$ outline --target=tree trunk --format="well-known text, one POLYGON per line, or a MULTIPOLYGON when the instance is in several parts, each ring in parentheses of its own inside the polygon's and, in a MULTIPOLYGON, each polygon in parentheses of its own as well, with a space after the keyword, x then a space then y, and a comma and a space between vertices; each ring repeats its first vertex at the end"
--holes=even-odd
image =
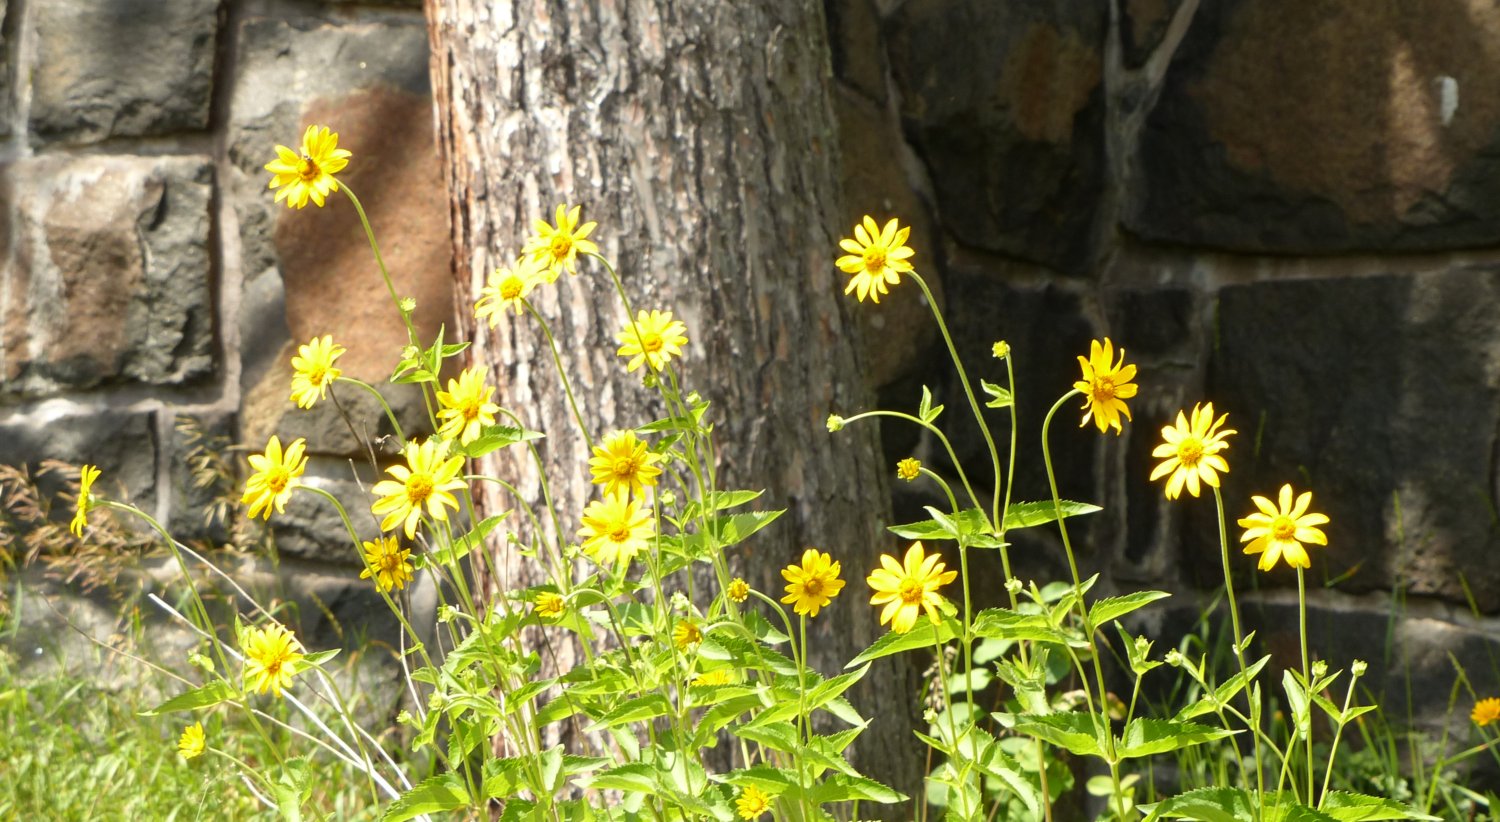
MULTIPOLYGON (((585 445, 575 430, 544 339, 530 319, 511 319, 493 330, 473 324, 471 303, 491 268, 514 260, 535 216, 550 216, 555 203, 582 204, 605 256, 615 261, 636 308, 670 309, 689 326, 684 385, 711 399, 722 488, 768 488, 764 505, 788 508, 787 515, 731 555, 731 563, 762 591, 780 592, 779 569, 813 545, 842 560, 848 587, 812 624, 813 664, 829 676, 879 634, 863 578, 894 543, 885 532, 890 500, 874 426, 854 426, 831 438, 824 425, 827 414, 869 408, 853 311, 833 262, 839 231, 839 156, 829 92, 829 55, 821 0, 427 0, 439 142, 446 161, 463 335, 500 384, 499 402, 548 435, 542 455, 568 538, 593 490, 588 482, 585 445)), ((533 293, 539 311, 552 325, 584 417, 593 432, 635 426, 660 414, 655 395, 624 369, 613 336, 626 317, 601 266, 580 260, 580 274, 533 293)), ((862 771, 909 793, 919 790, 921 762, 909 732, 916 722, 915 671, 902 655, 882 660, 850 698, 872 722, 853 753, 862 771)), ((485 461, 483 472, 516 479, 522 493, 541 499, 537 475, 514 448, 485 461)), ((503 588, 535 582, 530 566, 499 548, 503 588)), ((483 510, 513 507, 488 483, 476 489, 483 510)))

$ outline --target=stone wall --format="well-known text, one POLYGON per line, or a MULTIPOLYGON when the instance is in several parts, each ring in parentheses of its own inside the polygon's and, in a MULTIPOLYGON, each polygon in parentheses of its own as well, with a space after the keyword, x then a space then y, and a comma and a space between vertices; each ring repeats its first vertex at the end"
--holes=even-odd
MULTIPOLYGON (((1449 687, 1448 650, 1460 656, 1480 691, 1500 684, 1486 657, 1500 628, 1496 461, 1500 456, 1500 104, 1490 98, 1500 69, 1500 11, 1462 2, 1344 4, 1298 0, 1003 0, 827 0, 843 149, 848 225, 865 212, 903 216, 970 364, 993 370, 990 343, 1006 338, 1016 352, 1022 432, 1018 498, 1046 496, 1036 435, 1047 406, 1070 386, 1089 339, 1109 334, 1141 368, 1141 393, 1123 437, 1076 430, 1070 410, 1053 433, 1065 496, 1100 501, 1108 510, 1079 525, 1083 564, 1102 573, 1104 590, 1153 585, 1181 593, 1155 628, 1188 623, 1220 578, 1212 502, 1168 502, 1146 479, 1159 429, 1183 406, 1212 399, 1238 430, 1224 491, 1231 519, 1286 481, 1311 488, 1331 518, 1329 549, 1315 551, 1313 630, 1335 666, 1354 656, 1410 664, 1419 687, 1449 687)), ((55 457, 102 464, 109 490, 128 494, 191 537, 198 519, 173 422, 188 414, 256 449, 270 433, 310 438, 318 481, 343 485, 357 445, 330 404, 302 413, 287 402, 290 352, 313 334, 331 333, 348 348, 347 373, 378 383, 394 364, 397 328, 349 208, 292 212, 273 206, 260 165, 311 121, 335 125, 357 157, 346 177, 368 206, 401 289, 415 297, 429 332, 451 311, 445 210, 433 150, 424 25, 418 4, 286 0, 1 0, 0 133, 6 139, 0 299, 0 463, 55 457)), ((873 377, 889 406, 913 406, 924 382, 946 401, 962 459, 988 470, 977 428, 969 427, 929 316, 913 290, 901 289, 865 315, 873 377)), ((284 554, 354 574, 331 512, 303 495, 275 532, 284 554)), ((1292 577, 1239 564, 1254 621, 1273 650, 1295 654, 1292 577)), ((1023 575, 1061 577, 1060 549, 1046 534, 1021 534, 1015 550, 1023 575)), ((934 444, 887 426, 888 461, 913 453, 941 468, 934 444)), ((352 416, 378 435, 381 422, 367 398, 345 392, 352 416)), ((926 502, 919 486, 897 485, 897 511, 914 518, 926 502)), ((366 606, 358 586, 333 595, 350 614, 366 606)))

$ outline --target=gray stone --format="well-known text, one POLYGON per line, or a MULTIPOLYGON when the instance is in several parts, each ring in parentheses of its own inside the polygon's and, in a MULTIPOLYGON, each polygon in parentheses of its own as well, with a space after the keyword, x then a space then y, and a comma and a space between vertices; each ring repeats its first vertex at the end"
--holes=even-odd
MULTIPOLYGON (((1273 497, 1284 482, 1314 492, 1313 508, 1330 516, 1328 548, 1311 548, 1313 585, 1336 582, 1340 591, 1403 589, 1463 604, 1468 590, 1485 613, 1500 611, 1500 570, 1491 559, 1500 546, 1500 529, 1494 521, 1496 440, 1500 425, 1500 271, 1493 264, 1405 276, 1258 283, 1224 288, 1219 296, 1217 341, 1209 361, 1206 394, 1241 433, 1233 442, 1224 498, 1231 520, 1251 511, 1250 494, 1273 497)), ((1217 550, 1199 550, 1218 543, 1209 505, 1208 514, 1191 529, 1186 557, 1200 584, 1212 586, 1220 576, 1217 550)), ((1288 585, 1295 577, 1284 568, 1259 576, 1261 586, 1288 585)))
MULTIPOLYGON (((0 464, 16 466, 25 465, 36 475, 36 470, 45 460, 59 460, 73 465, 94 464, 102 470, 94 491, 111 498, 132 503, 150 514, 154 513, 157 490, 157 440, 154 413, 98 410, 82 414, 41 420, 16 419, 0 424, 0 464)), ((43 493, 51 498, 63 489, 66 480, 78 480, 76 475, 51 474, 38 483, 43 493)), ((70 518, 72 511, 59 504, 54 506, 54 516, 60 519, 70 518)))
POLYGON ((873 0, 834 0, 825 3, 831 55, 835 77, 871 100, 884 103, 886 96, 886 72, 885 47, 880 28, 880 18, 873 0))
MULTIPOLYGON (((283 514, 273 514, 270 523, 278 554, 363 569, 363 563, 336 508, 322 495, 306 491, 294 493, 283 514)), ((360 541, 374 540, 380 533, 379 524, 369 509, 373 499, 367 490, 378 479, 368 464, 353 462, 360 474, 357 482, 351 475, 351 461, 328 458, 309 459, 308 471, 302 480, 305 484, 325 490, 340 500, 349 516, 360 541)))
POLYGON ((6 33, 12 30, 7 14, 8 5, 6 0, 0 0, 0 136, 6 136, 11 133, 13 112, 12 84, 10 71, 12 44, 6 33))
POLYGON ((1500 238, 1500 106, 1486 90, 1500 82, 1500 64, 1492 50, 1500 24, 1500 8, 1452 2, 1336 4, 1280 0, 1229 0, 1202 4, 1172 62, 1159 99, 1145 126, 1123 218, 1130 229, 1149 239, 1246 251, 1325 252, 1353 249, 1429 249, 1494 245, 1500 238))
POLYGON ((49 0, 31 5, 37 45, 32 74, 31 130, 40 137, 75 142, 96 142, 110 137, 156 135, 208 127, 220 0, 49 0))
POLYGON ((242 516, 237 507, 243 488, 241 466, 242 456, 233 451, 236 419, 234 414, 217 412, 176 414, 161 457, 168 463, 168 529, 178 540, 222 544, 231 542, 235 517, 242 516))
POLYGON ((14 251, 0 272, 5 286, 0 312, 0 393, 40 395, 122 381, 165 386, 185 383, 210 375, 214 364, 213 270, 208 247, 212 226, 210 204, 212 173, 207 158, 83 157, 50 156, 16 163, 7 174, 13 222, 1 229, 14 251))
POLYGON ((990 0, 912 0, 896 11, 887 26, 893 75, 901 94, 902 115, 913 146, 928 165, 943 223, 963 245, 1017 256, 1072 271, 1085 270, 1091 258, 1091 236, 1096 203, 1102 190, 1104 170, 1102 52, 1108 15, 1105 3, 1003 3, 990 0))

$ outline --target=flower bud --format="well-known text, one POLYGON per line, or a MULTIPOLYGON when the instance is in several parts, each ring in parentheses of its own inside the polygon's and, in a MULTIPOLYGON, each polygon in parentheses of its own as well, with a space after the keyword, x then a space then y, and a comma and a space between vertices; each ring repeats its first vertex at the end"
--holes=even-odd
POLYGON ((826 423, 828 431, 832 433, 839 431, 844 427, 845 420, 840 416, 836 414, 830 414, 826 423))

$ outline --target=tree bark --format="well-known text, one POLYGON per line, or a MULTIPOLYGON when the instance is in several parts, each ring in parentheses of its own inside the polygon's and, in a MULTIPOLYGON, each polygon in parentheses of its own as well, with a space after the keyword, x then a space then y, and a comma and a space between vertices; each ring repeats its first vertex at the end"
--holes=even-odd
MULTIPOLYGON (((711 399, 722 488, 767 488, 766 507, 787 507, 788 514, 731 555, 731 562, 760 591, 781 592, 779 569, 813 545, 842 560, 848 588, 811 623, 812 662, 825 675, 835 674, 880 633, 862 581, 881 551, 895 550, 887 533, 889 495, 874 426, 856 426, 830 438, 826 416, 871 407, 851 305, 835 268, 840 177, 826 33, 821 0, 427 0, 439 142, 446 162, 462 328, 476 362, 487 363, 500 387, 500 402, 549 435, 543 450, 553 497, 569 539, 590 496, 585 443, 575 430, 544 339, 529 317, 476 328, 471 306, 490 269, 514 261, 535 217, 550 216, 555 203, 581 203, 605 255, 615 262, 637 309, 669 309, 689 326, 684 385, 711 399)), ((538 310, 552 325, 584 417, 594 432, 638 425, 659 415, 655 395, 624 369, 613 337, 626 318, 605 272, 594 261, 580 261, 580 274, 533 293, 538 310)), ((900 656, 881 660, 850 698, 872 723, 855 746, 856 765, 873 777, 918 796, 921 762, 909 732, 916 722, 916 671, 900 656)), ((522 493, 540 501, 538 475, 513 448, 480 465, 483 472, 515 479, 522 493)), ((502 588, 536 582, 531 566, 499 548, 502 588)), ((491 511, 513 506, 485 483, 476 504, 491 511)))

